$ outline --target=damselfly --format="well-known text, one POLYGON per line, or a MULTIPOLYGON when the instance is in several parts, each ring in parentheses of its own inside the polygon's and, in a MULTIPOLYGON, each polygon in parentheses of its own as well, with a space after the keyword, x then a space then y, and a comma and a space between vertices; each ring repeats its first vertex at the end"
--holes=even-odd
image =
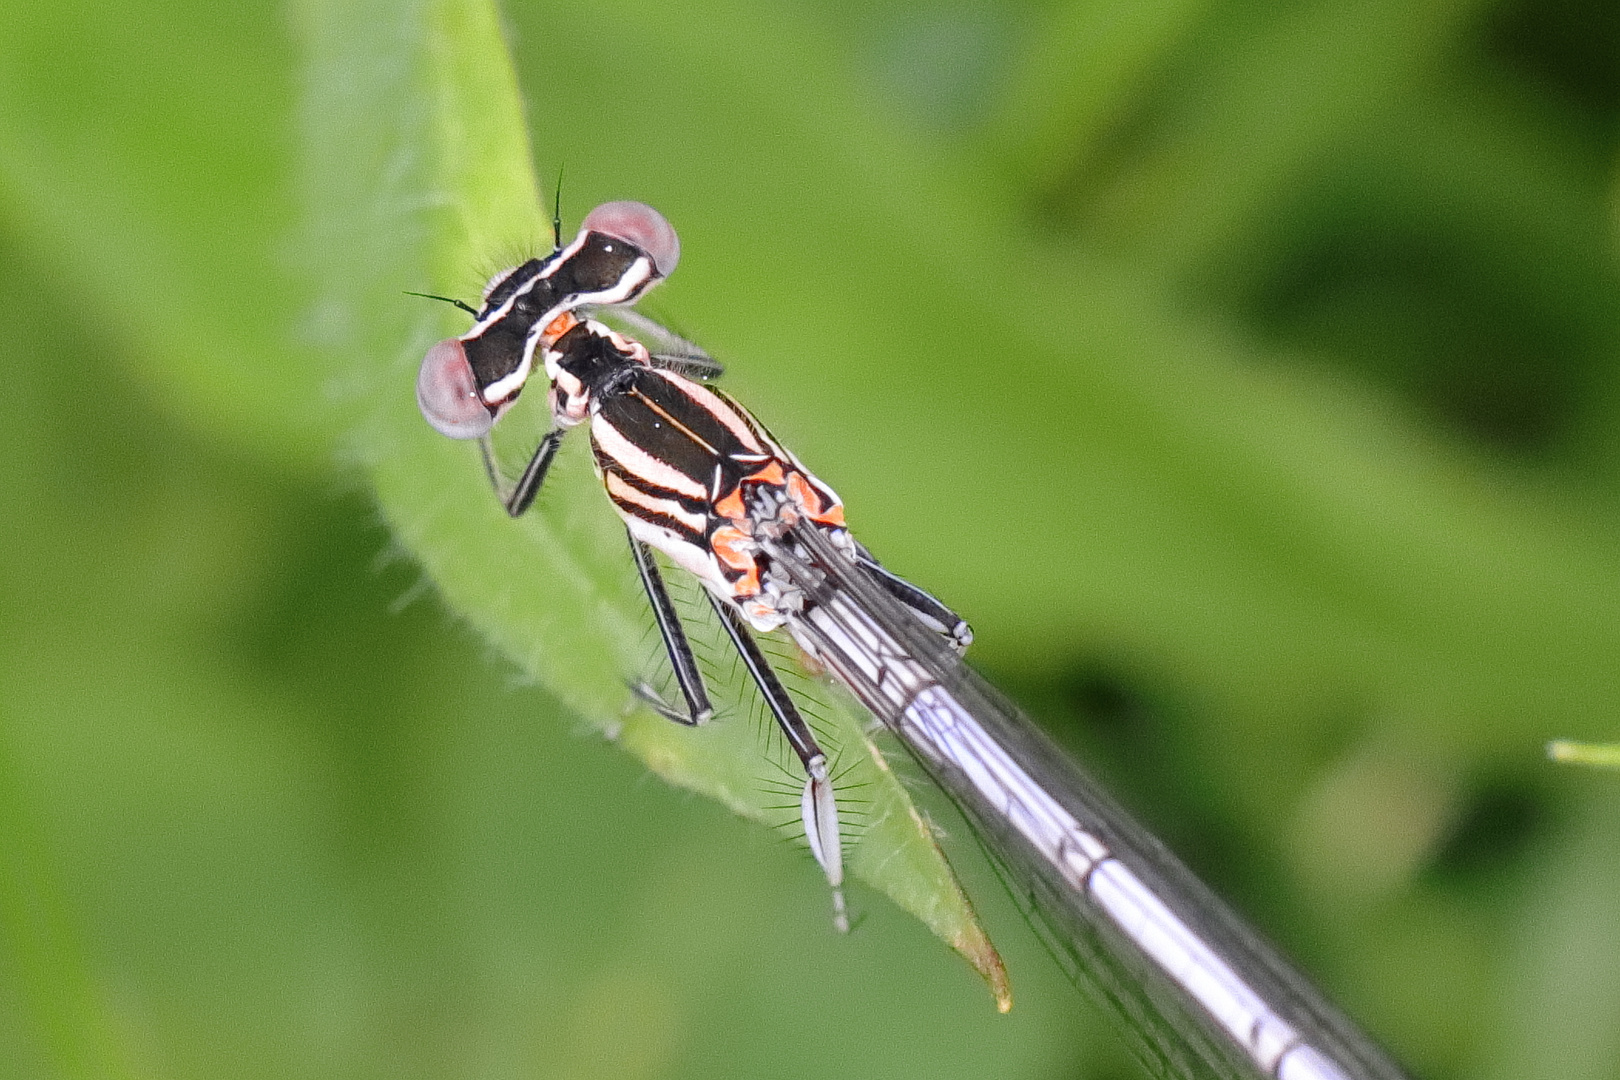
POLYGON ((719 374, 719 367, 696 347, 648 322, 640 322, 666 345, 658 353, 586 316, 594 308, 634 300, 672 268, 679 257, 674 232, 657 212, 639 203, 610 203, 590 213, 572 245, 492 278, 474 325, 463 337, 438 342, 424 358, 418 382, 418 404, 436 429, 455 438, 479 438, 491 480, 509 513, 520 515, 534 500, 568 429, 588 420, 596 468, 627 527, 629 545, 685 705, 673 709, 643 680, 630 688, 661 716, 693 726, 712 717, 713 704, 651 549, 656 548, 705 583, 710 603, 805 772, 800 811, 808 843, 833 888, 836 925, 845 930, 841 831, 827 756, 749 630, 772 631, 786 622, 769 591, 758 546, 745 529, 757 490, 769 488, 837 536, 862 574, 961 649, 972 639, 965 623, 928 594, 889 573, 843 530, 843 508, 836 494, 802 467, 745 409, 699 380, 719 374), (495 465, 487 434, 526 384, 538 351, 550 386, 548 403, 553 423, 515 485, 507 487, 495 465), (610 281, 613 266, 622 269, 623 282, 610 281))
POLYGON ((1360 1032, 961 661, 971 635, 964 622, 932 596, 883 569, 848 533, 840 500, 736 402, 702 383, 720 370, 700 349, 644 320, 656 350, 589 317, 599 305, 631 303, 672 268, 679 251, 673 230, 649 207, 618 202, 592 211, 573 245, 493 279, 471 330, 428 351, 418 382, 419 404, 436 429, 458 438, 481 438, 489 462, 488 430, 522 388, 541 352, 553 425, 513 488, 489 470, 507 511, 517 515, 534 499, 566 430, 588 420, 597 470, 629 533, 630 547, 686 706, 675 710, 639 680, 631 688, 657 712, 682 724, 707 720, 713 708, 651 551, 655 548, 697 578, 807 774, 800 807, 811 848, 834 888, 836 920, 843 926, 841 837, 826 756, 749 632, 783 628, 904 743, 973 821, 1070 972, 1123 1017, 1144 1061, 1162 1076, 1272 1077, 1276 1080, 1399 1080, 1402 1072, 1360 1032))

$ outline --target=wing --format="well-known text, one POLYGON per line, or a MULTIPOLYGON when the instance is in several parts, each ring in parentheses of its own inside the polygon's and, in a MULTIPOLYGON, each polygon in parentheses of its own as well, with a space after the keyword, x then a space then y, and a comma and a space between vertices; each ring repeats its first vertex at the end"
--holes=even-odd
POLYGON ((600 321, 626 336, 637 340, 648 349, 653 365, 701 382, 711 381, 722 375, 725 368, 698 345, 630 307, 603 306, 587 308, 587 317, 600 321))
POLYGON ((793 636, 890 728, 967 814, 1067 973, 1120 1017, 1143 1063, 1158 1077, 1217 1077, 1226 1080, 1402 1080, 1405 1073, 1318 992, 961 659, 951 644, 841 552, 813 525, 802 518, 784 528, 756 530, 779 581, 804 596, 803 611, 787 622, 793 636))

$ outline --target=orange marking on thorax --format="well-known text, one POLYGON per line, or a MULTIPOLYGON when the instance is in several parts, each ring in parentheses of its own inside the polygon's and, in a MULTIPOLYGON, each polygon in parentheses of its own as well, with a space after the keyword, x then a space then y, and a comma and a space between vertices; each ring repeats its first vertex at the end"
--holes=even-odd
POLYGON ((774 459, 767 462, 759 469, 743 478, 733 490, 712 504, 715 513, 729 520, 740 523, 746 522, 747 510, 742 497, 742 484, 761 484, 779 487, 790 480, 779 460, 774 459))
POLYGON ((733 489, 730 493, 714 503, 713 507, 716 513, 732 521, 740 521, 747 515, 741 496, 740 486, 733 489))
POLYGON ((747 481, 775 486, 781 486, 786 479, 782 466, 778 460, 773 459, 760 469, 746 477, 747 481))
POLYGON ((796 471, 787 478, 786 486, 793 501, 803 509, 813 522, 838 527, 845 527, 844 511, 841 504, 828 499, 808 482, 802 474, 796 471))
POLYGON ((571 310, 564 310, 549 323, 543 330, 541 334, 541 344, 548 348, 580 323, 571 310))
POLYGON ((830 526, 842 528, 847 527, 843 507, 839 504, 834 504, 831 508, 817 515, 812 515, 812 519, 818 523, 830 526))
POLYGON ((710 545, 718 561, 726 568, 741 573, 742 577, 731 584, 733 596, 740 598, 756 595, 759 591, 759 568, 751 550, 752 538, 740 529, 730 524, 716 528, 710 539, 710 545))

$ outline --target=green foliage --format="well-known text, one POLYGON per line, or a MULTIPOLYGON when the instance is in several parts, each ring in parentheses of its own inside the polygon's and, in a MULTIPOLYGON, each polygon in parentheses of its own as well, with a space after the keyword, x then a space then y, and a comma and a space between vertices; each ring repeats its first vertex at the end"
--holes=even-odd
POLYGON ((1620 746, 1609 744, 1576 743, 1565 740, 1555 740, 1547 745, 1548 756, 1554 761, 1605 767, 1620 767, 1620 746))
MULTIPOLYGON (((974 622, 977 657, 1422 1075, 1569 1078, 1619 1075, 1620 801, 1609 773, 1553 769, 1541 755, 1549 737, 1605 738, 1620 713, 1619 366, 1613 182, 1620 39, 1609 5, 1322 3, 659 4, 612 0, 505 10, 539 175, 566 167, 565 222, 607 197, 650 201, 681 230, 685 258, 654 306, 730 365, 726 383, 840 492, 864 541, 974 622)), ((410 383, 423 346, 456 322, 404 289, 470 295, 503 260, 547 243, 501 64, 462 66, 472 5, 304 3, 287 12, 195 2, 28 5, 15 0, 0 19, 0 299, 8 324, 0 425, 0 605, 11 628, 0 650, 0 1076, 1123 1075, 1121 1060, 969 858, 962 868, 1019 986, 1019 1008, 996 1018, 962 966, 869 890, 853 894, 867 921, 838 941, 810 860, 705 800, 686 799, 574 730, 618 716, 625 659, 647 657, 615 527, 577 456, 541 518, 509 526, 479 486, 476 462, 416 421, 410 383), (434 561, 431 587, 379 523, 363 475, 408 549, 434 561), (484 639, 543 681, 528 690, 484 639), (444 553, 488 542, 465 567, 444 553)), ((772 750, 750 720, 718 760, 758 811, 772 750)), ((715 748, 631 717, 620 738, 703 756, 715 748)))
MULTIPOLYGON (((367 221, 376 234, 357 244, 320 244, 317 257, 329 283, 323 298, 357 333, 340 351, 363 358, 358 397, 373 413, 354 441, 395 534, 429 573, 450 605, 572 709, 671 781, 716 799, 737 813, 777 827, 792 823, 798 775, 780 739, 772 768, 762 765, 759 726, 745 722, 752 699, 722 699, 719 722, 688 732, 634 703, 624 683, 656 662, 645 649, 649 615, 634 579, 621 530, 579 454, 562 459, 537 506, 518 524, 511 523, 484 481, 482 460, 472 445, 448 443, 398 404, 397 388, 410 384, 411 365, 433 341, 419 327, 382 314, 401 305, 391 279, 370 273, 380 253, 397 274, 449 290, 507 229, 543 235, 546 222, 532 175, 521 104, 492 6, 456 0, 432 7, 396 59, 395 78, 352 79, 369 55, 369 43, 333 25, 355 13, 350 6, 311 4, 310 180, 318 236, 336 235, 367 221), (349 191, 356 137, 383 131, 417 156, 420 167, 394 177, 394 206, 378 208, 376 186, 349 191)), ((859 710, 827 695, 811 694, 810 706, 841 788, 854 798, 848 868, 915 914, 982 973, 1003 1009, 1009 1004, 1005 973, 920 815, 867 737, 859 710)), ((532 431, 520 449, 531 450, 538 434, 532 431)))

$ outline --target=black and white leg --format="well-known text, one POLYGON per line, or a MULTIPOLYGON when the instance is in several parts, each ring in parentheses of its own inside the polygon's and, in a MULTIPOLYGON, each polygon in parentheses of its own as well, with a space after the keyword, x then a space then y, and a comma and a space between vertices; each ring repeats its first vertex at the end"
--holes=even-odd
POLYGON ((486 434, 479 442, 487 475, 498 497, 509 515, 514 518, 520 516, 530 507, 542 486, 566 432, 561 428, 553 428, 543 437, 516 484, 509 488, 496 465, 491 438, 486 434))
MULTIPOLYGON (((840 826, 827 757, 738 612, 709 593, 710 602, 787 741, 800 760, 807 777, 801 800, 801 813, 808 843, 833 890, 835 926, 841 931, 848 931, 848 918, 842 890, 843 872, 840 826)), ((700 671, 650 548, 632 535, 628 538, 638 571, 675 676, 687 704, 686 714, 672 708, 645 682, 632 683, 631 690, 660 716, 684 725, 697 725, 714 713, 700 671)))
POLYGON ((834 793, 826 756, 737 610, 710 594, 711 603, 792 749, 801 761, 807 777, 801 800, 801 813, 809 847, 832 887, 835 927, 843 933, 850 928, 842 889, 843 875, 841 835, 834 793))
POLYGON ((912 611, 923 624, 946 639, 959 656, 964 653, 973 640, 972 629, 958 615, 930 594, 883 567, 863 545, 856 544, 856 563, 871 582, 912 611))
POLYGON ((645 682, 632 683, 631 690, 659 714, 677 723, 694 727, 713 716, 713 709, 692 651, 649 546, 630 534, 629 541, 639 576, 652 608, 659 633, 687 707, 685 714, 672 708, 645 682))

